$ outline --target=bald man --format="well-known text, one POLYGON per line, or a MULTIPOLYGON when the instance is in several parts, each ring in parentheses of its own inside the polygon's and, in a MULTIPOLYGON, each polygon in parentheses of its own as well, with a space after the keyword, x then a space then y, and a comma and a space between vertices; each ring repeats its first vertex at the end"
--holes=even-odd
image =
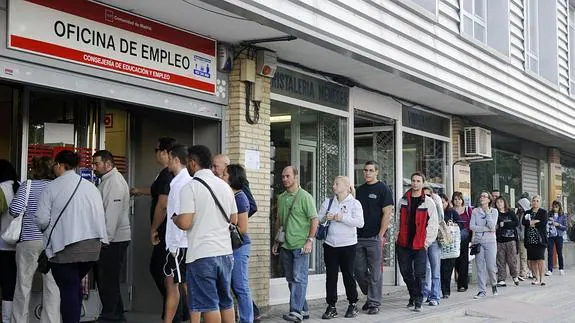
MULTIPOLYGON (((212 157, 212 164, 211 169, 214 174, 218 177, 223 179, 223 176, 227 166, 231 163, 229 157, 223 154, 219 154, 212 157)), ((248 217, 250 217, 257 212, 257 206, 249 187, 249 182, 241 188, 247 197, 249 202, 249 206, 248 217)), ((255 323, 259 322, 262 318, 260 311, 254 300, 253 304, 254 322, 255 323)))
MULTIPOLYGON (((230 163, 229 157, 223 154, 218 154, 212 158, 212 164, 211 169, 214 174, 218 177, 223 178, 224 173, 226 168, 230 163)), ((257 212, 257 205, 249 187, 249 183, 245 184, 242 189, 242 190, 246 195, 248 199, 250 208, 248 214, 249 218, 250 217, 257 212)))

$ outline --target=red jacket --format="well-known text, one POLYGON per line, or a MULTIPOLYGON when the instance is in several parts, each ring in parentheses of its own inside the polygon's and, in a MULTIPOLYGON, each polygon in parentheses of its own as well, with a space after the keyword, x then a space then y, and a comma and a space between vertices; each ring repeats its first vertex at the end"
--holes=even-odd
POLYGON ((411 196, 412 192, 410 189, 401 200, 399 215, 399 233, 397 243, 400 247, 409 248, 415 250, 419 250, 423 249, 433 242, 437 235, 437 216, 435 213, 435 203, 429 198, 423 195, 425 197, 420 205, 411 205, 411 196), (415 215, 415 235, 413 238, 412 245, 409 245, 409 235, 410 211, 413 206, 417 208, 415 215), (428 233, 428 223, 432 227, 428 233), (436 234, 432 234, 434 230, 436 234))

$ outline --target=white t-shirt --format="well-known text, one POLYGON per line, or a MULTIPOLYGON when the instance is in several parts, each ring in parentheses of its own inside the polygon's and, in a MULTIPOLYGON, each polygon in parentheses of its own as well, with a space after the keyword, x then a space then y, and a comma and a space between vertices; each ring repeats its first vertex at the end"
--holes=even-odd
POLYGON ((186 232, 177 227, 171 218, 174 213, 178 215, 180 207, 180 194, 182 187, 188 183, 192 178, 186 168, 180 169, 180 171, 170 183, 170 190, 167 203, 167 218, 166 235, 165 239, 166 243, 166 249, 171 252, 175 253, 178 248, 187 248, 188 246, 186 232))
MULTIPOLYGON (((188 247, 186 259, 186 263, 190 263, 198 259, 233 254, 228 223, 224 218, 220 210, 211 195, 209 191, 203 184, 196 180, 190 180, 182 189, 180 195, 180 214, 190 213, 194 213, 193 223, 191 229, 187 230, 188 242, 188 247)), ((234 193, 229 185, 224 181, 212 174, 211 170, 203 169, 193 175, 203 180, 210 186, 226 213, 229 220, 231 214, 237 213, 237 207, 235 203, 234 193)))

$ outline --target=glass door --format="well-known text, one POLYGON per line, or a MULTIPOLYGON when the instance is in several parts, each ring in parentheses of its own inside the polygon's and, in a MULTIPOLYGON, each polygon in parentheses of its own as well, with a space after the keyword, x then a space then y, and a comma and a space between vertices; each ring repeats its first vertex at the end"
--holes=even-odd
MULTIPOLYGON (((395 140, 394 131, 392 126, 360 128, 354 129, 354 175, 356 187, 364 183, 363 170, 365 162, 371 160, 376 161, 379 165, 379 180, 383 181, 394 193, 395 189, 395 140)), ((388 243, 385 249, 384 256, 384 266, 389 267, 394 267, 394 237, 393 226, 388 232, 388 243)))
MULTIPOLYGON (((314 200, 317 200, 316 195, 316 173, 317 175, 316 168, 316 147, 313 146, 299 145, 299 153, 298 157, 299 161, 298 165, 299 173, 299 182, 301 187, 308 192, 314 197, 314 200)), ((316 265, 317 257, 310 257, 309 266, 310 271, 315 271, 316 265)))

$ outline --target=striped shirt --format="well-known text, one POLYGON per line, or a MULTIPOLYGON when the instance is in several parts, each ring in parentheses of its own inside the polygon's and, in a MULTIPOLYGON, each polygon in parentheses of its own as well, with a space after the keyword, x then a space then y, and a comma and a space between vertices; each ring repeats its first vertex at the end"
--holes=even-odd
MULTIPOLYGON (((21 238, 21 241, 28 241, 41 240, 43 236, 36 223, 34 218, 38 208, 38 202, 41 194, 46 185, 51 182, 48 180, 32 180, 30 187, 29 198, 26 212, 23 219, 21 238)), ((24 210, 26 191, 27 186, 25 181, 19 188, 14 199, 11 202, 9 210, 11 215, 15 217, 19 215, 24 210)))

